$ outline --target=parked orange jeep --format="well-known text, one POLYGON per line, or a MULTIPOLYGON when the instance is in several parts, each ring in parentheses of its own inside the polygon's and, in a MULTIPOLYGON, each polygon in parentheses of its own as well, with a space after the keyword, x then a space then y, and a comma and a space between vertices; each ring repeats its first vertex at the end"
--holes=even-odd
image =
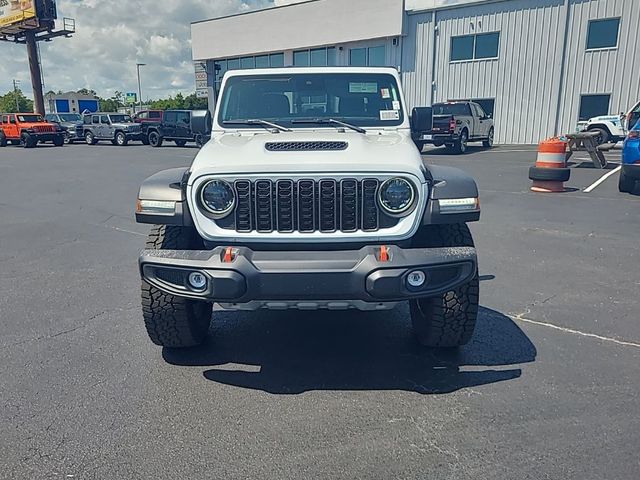
POLYGON ((11 113, 9 114, 0 114, 0 147, 5 147, 9 141, 13 145, 19 144, 26 148, 34 148, 38 143, 51 142, 56 146, 64 146, 64 134, 63 130, 59 125, 45 121, 41 115, 32 113, 11 113))

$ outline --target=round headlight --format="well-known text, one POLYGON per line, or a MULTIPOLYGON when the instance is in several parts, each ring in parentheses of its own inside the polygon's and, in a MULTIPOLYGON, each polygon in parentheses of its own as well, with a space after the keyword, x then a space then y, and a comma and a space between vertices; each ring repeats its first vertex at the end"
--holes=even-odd
POLYGON ((393 178, 384 182, 380 188, 378 198, 381 207, 388 213, 394 215, 399 215, 404 213, 411 209, 415 202, 415 189, 412 183, 403 178, 393 178))
POLYGON ((219 217, 223 217, 230 213, 235 206, 235 194, 232 186, 227 182, 220 180, 214 180, 207 183, 201 190, 201 199, 203 207, 211 213, 219 217))

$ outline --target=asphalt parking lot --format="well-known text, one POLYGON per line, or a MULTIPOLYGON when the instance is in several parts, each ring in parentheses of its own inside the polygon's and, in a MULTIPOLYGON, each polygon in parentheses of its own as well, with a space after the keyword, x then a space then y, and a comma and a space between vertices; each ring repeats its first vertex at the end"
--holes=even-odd
MULTIPOLYGON (((589 192, 584 192, 607 172, 576 164, 566 194, 530 194, 527 169, 535 160, 535 150, 520 146, 472 150, 465 156, 446 155, 441 149, 425 151, 424 161, 461 167, 478 179, 483 207, 482 221, 472 226, 480 254, 482 307, 475 339, 456 355, 423 350, 412 340, 406 307, 390 313, 214 313, 210 339, 204 347, 187 353, 164 352, 148 341, 140 313, 137 256, 148 229, 132 221, 135 198, 140 181, 159 170, 189 164, 198 149, 170 147, 155 149, 135 144, 123 149, 109 145, 0 149, 0 440, 0 478, 13 479, 339 478, 430 479, 637 479, 640 475, 640 299, 639 196, 618 193, 615 174, 589 192)), ((607 154, 612 162, 619 161, 619 151, 607 154)))

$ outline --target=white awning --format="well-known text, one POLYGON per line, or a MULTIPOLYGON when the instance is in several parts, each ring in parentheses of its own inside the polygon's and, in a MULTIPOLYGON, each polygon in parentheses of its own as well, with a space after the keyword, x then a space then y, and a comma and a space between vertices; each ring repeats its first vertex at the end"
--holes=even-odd
POLYGON ((191 24, 193 60, 203 60, 234 57, 318 46, 333 45, 371 39, 398 36, 402 35, 404 9, 403 0, 314 0, 306 2, 193 23, 191 24))

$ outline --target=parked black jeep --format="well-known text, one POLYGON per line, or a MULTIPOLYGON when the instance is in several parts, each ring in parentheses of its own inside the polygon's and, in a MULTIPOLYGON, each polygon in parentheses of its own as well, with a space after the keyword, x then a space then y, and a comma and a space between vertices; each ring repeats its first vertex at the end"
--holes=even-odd
POLYGON ((142 124, 143 132, 143 143, 148 144, 154 147, 161 147, 164 141, 173 141, 181 148, 191 141, 200 147, 210 140, 212 125, 212 120, 211 113, 207 110, 168 110, 164 112, 162 121, 157 123, 151 122, 142 124))

